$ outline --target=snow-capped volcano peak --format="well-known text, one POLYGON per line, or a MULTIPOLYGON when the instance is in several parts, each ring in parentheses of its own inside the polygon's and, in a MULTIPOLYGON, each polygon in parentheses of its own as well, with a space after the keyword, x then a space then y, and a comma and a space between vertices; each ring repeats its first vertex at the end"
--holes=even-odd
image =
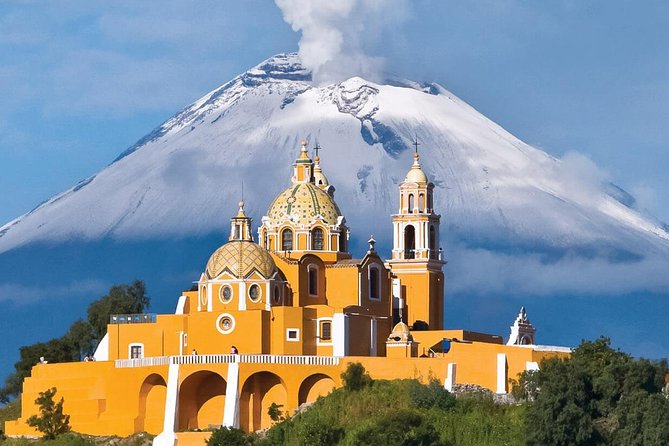
POLYGON ((382 85, 355 77, 333 85, 313 85, 310 72, 301 65, 296 54, 281 54, 262 62, 186 107, 123 153, 102 171, 0 228, 0 253, 34 241, 60 241, 76 238, 158 238, 195 235, 224 230, 240 194, 242 181, 248 210, 258 221, 271 201, 289 182, 291 166, 303 138, 322 145, 321 166, 337 190, 338 202, 355 236, 363 238, 373 232, 381 241, 391 241, 389 215, 397 210, 397 186, 411 165, 411 141, 418 136, 423 168, 436 186, 434 207, 444 215, 444 239, 460 241, 470 247, 550 253, 567 252, 610 259, 638 259, 650 252, 669 253, 669 235, 660 223, 638 213, 604 180, 574 167, 580 160, 558 160, 516 138, 439 85, 397 80, 382 85))

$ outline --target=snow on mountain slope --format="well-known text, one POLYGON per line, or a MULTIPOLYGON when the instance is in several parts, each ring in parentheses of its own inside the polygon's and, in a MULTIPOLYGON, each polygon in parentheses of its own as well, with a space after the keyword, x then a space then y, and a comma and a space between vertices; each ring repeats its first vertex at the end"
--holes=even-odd
POLYGON ((435 206, 442 214, 443 236, 473 248, 531 252, 604 258, 612 262, 637 260, 649 255, 669 256, 669 234, 661 224, 629 207, 632 199, 578 159, 559 160, 521 141, 440 86, 406 81, 383 85, 356 78, 325 86, 315 86, 295 54, 277 55, 211 92, 170 119, 125 152, 105 169, 0 228, 0 253, 36 241, 94 240, 102 238, 137 239, 201 235, 226 229, 243 186, 247 206, 258 222, 273 197, 288 185, 301 138, 320 143, 323 170, 337 190, 335 196, 355 235, 363 238, 372 233, 386 242, 391 238, 389 215, 397 209, 397 186, 411 165, 412 139, 417 136, 424 170, 436 185, 435 206))

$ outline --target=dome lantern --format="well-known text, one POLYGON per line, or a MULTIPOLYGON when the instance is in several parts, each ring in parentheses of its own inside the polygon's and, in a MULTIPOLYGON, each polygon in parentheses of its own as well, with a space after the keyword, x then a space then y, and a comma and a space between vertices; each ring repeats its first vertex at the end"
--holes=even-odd
POLYGON ((231 219, 231 229, 229 237, 229 241, 239 240, 240 241, 253 241, 251 229, 251 218, 246 215, 244 209, 245 202, 242 199, 239 203, 239 209, 237 215, 231 219))

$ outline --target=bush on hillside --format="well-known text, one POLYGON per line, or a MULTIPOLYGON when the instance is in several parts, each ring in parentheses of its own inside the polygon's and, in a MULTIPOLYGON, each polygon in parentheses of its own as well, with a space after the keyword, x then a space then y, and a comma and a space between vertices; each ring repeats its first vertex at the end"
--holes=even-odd
POLYGON ((340 440, 344 435, 344 431, 341 427, 334 426, 329 422, 320 418, 310 418, 303 423, 297 432, 298 446, 329 446, 338 444, 340 440))
POLYGON ((430 423, 426 421, 420 413, 411 410, 401 409, 389 416, 377 418, 356 432, 352 438, 352 444, 363 446, 391 445, 406 446, 439 446, 445 444, 440 441, 439 435, 434 426, 430 423))
POLYGON ((69 421, 70 416, 64 414, 63 409, 64 400, 62 397, 59 402, 55 403, 53 399, 57 391, 55 387, 39 393, 38 398, 34 401, 39 407, 39 415, 33 415, 26 420, 28 425, 35 428, 42 433, 44 439, 54 439, 58 436, 70 431, 69 421))
POLYGON ((611 348, 609 339, 601 338, 595 341, 583 341, 568 359, 550 359, 542 362, 541 369, 536 374, 539 391, 533 404, 529 405, 526 423, 528 445, 584 445, 589 444, 662 445, 669 444, 669 401, 661 395, 667 364, 666 360, 654 362, 643 359, 636 360, 622 352, 611 348))
POLYGON ((350 363, 345 371, 341 375, 344 386, 345 389, 351 391, 357 391, 371 384, 373 380, 366 371, 364 367, 361 363, 357 362, 358 363, 350 363))
POLYGON ((215 430, 214 430, 210 438, 206 440, 207 446, 248 446, 254 444, 254 437, 251 435, 247 435, 243 430, 232 427, 227 427, 223 426, 215 430))
POLYGON ((442 386, 439 381, 433 378, 429 380, 427 386, 417 381, 413 381, 412 386, 411 384, 409 395, 411 402, 414 407, 428 409, 435 407, 445 411, 455 406, 455 397, 442 386))

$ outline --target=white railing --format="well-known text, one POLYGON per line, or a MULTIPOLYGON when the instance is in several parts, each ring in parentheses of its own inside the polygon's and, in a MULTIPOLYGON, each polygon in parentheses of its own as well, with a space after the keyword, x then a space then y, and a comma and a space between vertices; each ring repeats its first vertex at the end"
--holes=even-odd
POLYGON ((212 364, 235 363, 264 364, 307 365, 335 366, 339 365, 340 358, 331 356, 278 355, 254 354, 213 354, 209 355, 196 355, 152 357, 135 359, 123 359, 115 361, 115 368, 127 368, 157 366, 173 364, 212 364))
POLYGON ((161 357, 153 357, 130 359, 121 359, 115 361, 115 368, 129 368, 140 367, 159 366, 168 365, 171 357, 163 356, 161 357))

